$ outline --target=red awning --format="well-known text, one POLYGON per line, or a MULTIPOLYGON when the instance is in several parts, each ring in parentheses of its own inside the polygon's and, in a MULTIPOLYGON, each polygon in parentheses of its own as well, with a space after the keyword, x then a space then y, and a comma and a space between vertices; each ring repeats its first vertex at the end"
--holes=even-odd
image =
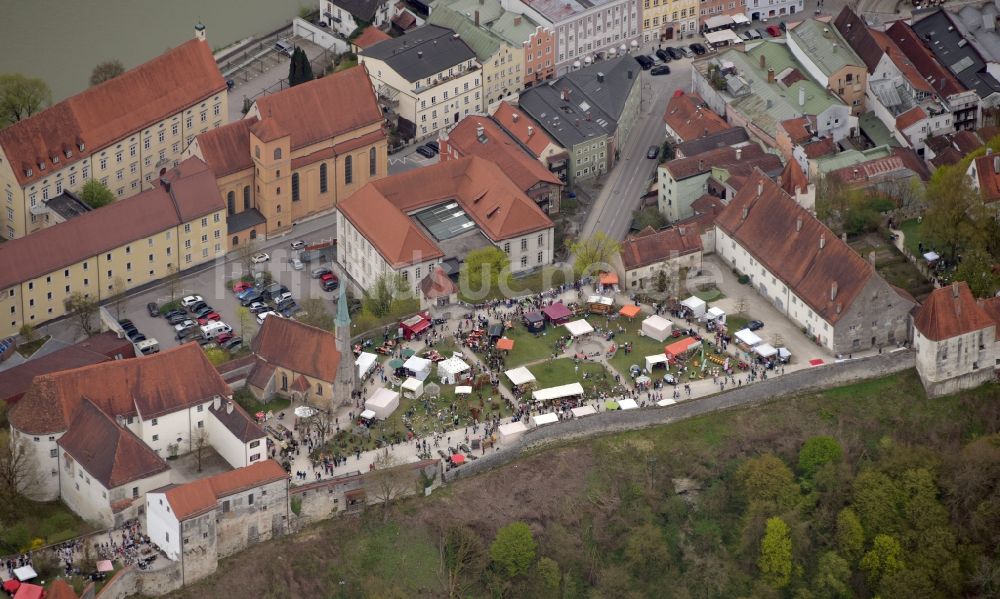
POLYGON ((14 593, 21 585, 21 583, 15 579, 10 579, 3 582, 2 586, 3 590, 9 593, 14 593))
POLYGON ((606 286, 617 285, 619 284, 619 279, 617 273, 611 272, 602 272, 599 277, 599 283, 606 286))
POLYGON ((511 351, 514 347, 514 340, 504 337, 497 341, 496 347, 499 350, 511 351))
POLYGON ((466 459, 464 455, 460 454, 452 454, 451 459, 452 463, 458 465, 458 464, 462 464, 464 463, 466 459))
POLYGON ((409 324, 404 324, 404 329, 408 330, 412 334, 417 334, 427 329, 430 325, 430 321, 425 319, 421 319, 415 323, 409 324))
POLYGON ((634 305, 624 305, 618 312, 623 316, 629 318, 633 318, 639 314, 641 310, 640 306, 634 305))
POLYGON ((14 596, 14 599, 42 599, 44 590, 43 587, 37 585, 24 583, 25 584, 21 584, 14 596))
POLYGON ((697 342, 694 338, 686 338, 672 343, 665 347, 665 353, 668 357, 681 355, 697 342))
POLYGON ((557 321, 571 317, 574 314, 565 305, 560 302, 557 302, 547 307, 542 310, 543 314, 551 321, 557 321))

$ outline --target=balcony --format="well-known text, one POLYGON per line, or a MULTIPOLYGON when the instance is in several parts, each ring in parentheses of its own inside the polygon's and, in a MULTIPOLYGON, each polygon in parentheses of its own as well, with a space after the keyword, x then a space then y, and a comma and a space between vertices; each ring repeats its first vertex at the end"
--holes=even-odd
POLYGON ((416 83, 412 91, 417 94, 423 93, 428 90, 479 70, 479 65, 473 65, 472 67, 460 69, 458 72, 452 75, 438 75, 433 78, 430 85, 424 85, 421 80, 416 83))

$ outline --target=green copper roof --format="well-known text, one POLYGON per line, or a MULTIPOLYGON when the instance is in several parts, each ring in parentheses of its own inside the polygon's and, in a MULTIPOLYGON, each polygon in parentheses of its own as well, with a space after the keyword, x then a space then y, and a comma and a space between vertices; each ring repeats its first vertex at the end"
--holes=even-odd
POLYGON ((887 157, 893 154, 890 146, 879 146, 862 151, 854 150, 846 150, 830 156, 817 158, 815 162, 818 170, 822 175, 838 169, 873 160, 887 157))
POLYGON ((537 24, 528 17, 504 9, 498 0, 438 0, 432 4, 432 15, 442 8, 447 8, 461 15, 475 26, 475 15, 478 10, 480 27, 494 34, 513 46, 518 47, 527 42, 536 29, 537 24))
POLYGON ((825 75, 830 76, 846 66, 854 66, 866 68, 865 64, 831 23, 823 23, 813 19, 808 19, 788 31, 788 35, 825 75))
POLYGON ((474 21, 467 18, 462 14, 446 7, 439 7, 434 9, 427 21, 427 23, 454 30, 473 51, 481 62, 491 59, 497 52, 503 42, 498 36, 480 27, 476 27, 474 21))

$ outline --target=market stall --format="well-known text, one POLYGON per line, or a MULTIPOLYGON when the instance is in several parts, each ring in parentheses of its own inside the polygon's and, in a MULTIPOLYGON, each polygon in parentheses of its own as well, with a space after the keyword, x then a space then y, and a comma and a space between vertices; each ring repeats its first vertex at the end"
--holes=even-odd
POLYGON ((699 318, 704 315, 707 309, 707 305, 705 301, 696 296, 692 296, 680 302, 682 306, 689 310, 694 318, 699 318))
POLYGON ((471 395, 473 390, 473 386, 456 386, 455 391, 455 395, 471 395))
POLYGON ((409 357, 403 365, 409 376, 423 381, 427 379, 431 372, 432 361, 415 355, 409 357))
POLYGON ((645 357, 645 370, 650 373, 655 367, 659 366, 666 367, 668 363, 668 359, 665 353, 651 355, 645 357))
POLYGON ((619 311, 620 315, 631 320, 637 316, 641 313, 641 308, 637 305, 633 304, 629 304, 622 307, 619 311))
POLYGON ((536 401, 551 401, 568 398, 581 396, 585 393, 581 384, 577 382, 569 384, 537 390, 532 392, 532 398, 536 401))
POLYGON ((726 312, 720 308, 713 306, 707 310, 706 315, 706 320, 713 320, 720 323, 726 323, 726 312))
POLYGON ((598 278, 599 286, 601 290, 607 289, 611 291, 618 291, 619 281, 618 273, 612 272, 601 272, 598 278))
POLYGON ((14 569, 13 573, 17 580, 22 582, 38 577, 36 572, 31 565, 26 565, 14 569))
POLYGON ((497 350, 502 351, 512 351, 515 345, 514 340, 506 337, 502 337, 497 341, 495 346, 497 350))
POLYGON ((457 384, 461 374, 470 371, 470 366, 466 363, 457 355, 453 356, 443 361, 438 363, 438 374, 442 384, 457 384))
POLYGON ((540 311, 533 311, 524 315, 523 322, 526 328, 530 332, 539 332, 545 330, 545 318, 540 311))
POLYGON ((749 347, 753 347, 763 342, 762 339, 748 328, 739 330, 735 334, 735 336, 739 342, 749 347))
POLYGON ((364 422, 369 423, 373 421, 378 417, 375 411, 369 409, 365 409, 367 410, 362 411, 359 416, 364 422))
POLYGON ((423 394, 424 390, 423 382, 419 379, 411 377, 405 380, 401 387, 404 397, 412 399, 418 398, 423 394))
POLYGON ((786 363, 790 361, 791 355, 790 351, 784 347, 777 347, 778 354, 778 358, 782 363, 786 363))
POLYGON ((620 410, 627 410, 638 409, 639 407, 637 403, 634 399, 628 398, 623 398, 618 402, 620 410))
POLYGON ((500 425, 498 428, 498 437, 500 442, 507 443, 513 442, 522 436, 528 429, 526 425, 521 421, 500 425))
POLYGON ((541 311, 546 320, 553 325, 558 325, 567 321, 573 316, 573 312, 561 302, 556 302, 545 308, 541 311))
POLYGON ((374 412, 377 418, 383 420, 387 419, 398 407, 400 394, 398 392, 385 388, 378 388, 365 403, 365 408, 374 412))
POLYGON ((673 360, 681 356, 687 352, 701 346, 701 342, 699 340, 692 338, 685 338, 672 343, 665 347, 665 354, 668 360, 673 360))
POLYGON ((592 326, 585 320, 581 319, 576 321, 566 322, 564 325, 572 337, 579 337, 593 332, 594 330, 592 326))
POLYGON ((431 326, 431 320, 426 314, 421 313, 413 316, 400 322, 400 335, 409 340, 413 338, 426 330, 431 326))
POLYGON ((741 37, 731 30, 727 29, 723 29, 718 31, 708 31, 704 33, 705 40, 714 47, 739 44, 743 43, 744 41, 741 37))
POLYGON ((588 309, 591 314, 609 314, 613 312, 614 304, 613 298, 604 296, 594 295, 596 296, 590 296, 587 301, 588 309))
POLYGON ((536 382, 536 377, 524 366, 505 371, 505 374, 512 384, 516 387, 536 382))
POLYGON ((377 354, 366 352, 361 352, 356 359, 356 373, 359 381, 363 381, 371 372, 375 367, 377 363, 377 354))
POLYGON ((21 584, 14 595, 14 599, 42 599, 44 596, 44 588, 34 584, 21 584))
POLYGON ((771 345, 766 343, 762 343, 754 347, 754 352, 763 358, 767 359, 777 355, 779 351, 771 345))
POLYGON ((558 416, 554 413, 548 413, 544 414, 538 414, 531 417, 531 423, 532 427, 537 427, 542 425, 549 424, 557 423, 559 420, 558 416))
POLYGON ((597 410, 591 406, 587 405, 574 408, 573 407, 571 411, 575 419, 591 415, 597 414, 597 410))
POLYGON ((641 330, 644 335, 661 342, 670 336, 672 325, 671 321, 658 315, 651 315, 642 322, 641 326, 641 330))

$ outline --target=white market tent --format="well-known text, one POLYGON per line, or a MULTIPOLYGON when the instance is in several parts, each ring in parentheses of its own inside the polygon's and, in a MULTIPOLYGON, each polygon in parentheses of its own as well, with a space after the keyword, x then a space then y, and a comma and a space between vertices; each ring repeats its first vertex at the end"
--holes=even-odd
POLYGON ((593 407, 588 405, 575 408, 572 408, 571 412, 575 418, 580 418, 586 416, 592 415, 597 413, 597 410, 593 407))
POLYGON ((388 418, 399 406, 399 393, 386 388, 378 388, 365 403, 365 408, 375 413, 377 418, 384 420, 388 418))
POLYGON ((746 15, 741 13, 737 13, 730 16, 735 24, 745 24, 750 23, 750 19, 746 15))
POLYGON ((505 424, 498 427, 499 439, 503 443, 511 442, 517 439, 528 430, 523 421, 516 422, 505 424))
POLYGON ((726 312, 720 308, 713 306, 707 310, 706 315, 707 319, 717 321, 722 323, 726 323, 726 312))
POLYGON ((577 337, 594 332, 593 328, 585 319, 568 322, 564 325, 567 329, 572 337, 577 337))
POLYGON ((938 260, 940 257, 936 252, 930 251, 923 254, 923 258, 928 262, 932 262, 938 260))
POLYGON ((792 353, 784 347, 777 348, 778 354, 779 359, 786 361, 790 359, 792 353))
POLYGON ((706 31, 704 34, 706 41, 714 46, 734 44, 738 44, 743 43, 743 39, 739 37, 736 33, 729 29, 724 29, 717 31, 706 31))
POLYGON ((505 374, 514 386, 520 386, 526 384, 535 382, 537 380, 532 373, 524 366, 505 371, 505 374))
POLYGON ((423 381, 427 379, 430 374, 432 361, 415 355, 407 359, 403 366, 405 370, 411 373, 411 376, 423 381))
POLYGON ((357 358, 356 361, 357 376, 359 380, 364 380, 367 376, 374 368, 377 362, 377 358, 376 354, 367 352, 361 352, 357 358))
POLYGON ((672 405, 676 403, 672 398, 665 398, 665 399, 658 401, 656 405, 662 407, 672 405))
POLYGON ((401 389, 405 397, 413 399, 420 397, 423 394, 424 390, 423 382, 419 379, 412 377, 410 377, 402 384, 401 389))
POLYGON ((670 335, 672 327, 671 321, 658 315, 651 315, 642 322, 641 329, 642 333, 647 336, 660 342, 664 341, 670 335))
POLYGON ((438 363, 438 373, 442 384, 455 384, 458 379, 458 375, 466 371, 470 370, 470 366, 457 356, 453 355, 452 357, 438 363))
POLYGON ((638 409, 639 406, 635 400, 630 398, 624 398, 618 402, 620 410, 627 410, 638 409))
POLYGON ((778 350, 771 345, 766 343, 762 343, 754 347, 754 351, 762 357, 767 358, 771 357, 777 354, 778 350))
POLYGON ((668 360, 667 356, 663 353, 659 354, 651 355, 645 357, 645 367, 647 372, 651 372, 654 367, 658 364, 667 364, 668 360))
POLYGON ((547 401, 556 400, 568 397, 580 396, 584 394, 584 390, 581 384, 577 382, 565 385, 532 391, 532 398, 537 401, 547 401))
POLYGON ((734 24, 734 19, 728 15, 717 15, 709 17, 705 20, 703 25, 705 29, 716 29, 734 24))
POLYGON ((748 346, 753 347, 763 342, 762 339, 747 328, 737 331, 735 334, 738 340, 748 346))
POLYGON ((535 427, 547 424, 557 423, 559 420, 558 416, 554 413, 547 413, 545 414, 538 414, 531 417, 531 423, 533 427, 535 427))
POLYGON ((14 574, 17 579, 22 582, 37 577, 37 573, 30 564, 14 569, 14 574))
POLYGON ((456 395, 470 395, 473 390, 472 386, 456 386, 455 391, 456 395))
POLYGON ((360 418, 364 420, 371 420, 376 419, 377 415, 375 411, 368 409, 365 410, 360 413, 360 418))
POLYGON ((695 296, 692 296, 679 303, 691 311, 694 317, 697 318, 705 314, 707 307, 706 302, 695 296))

